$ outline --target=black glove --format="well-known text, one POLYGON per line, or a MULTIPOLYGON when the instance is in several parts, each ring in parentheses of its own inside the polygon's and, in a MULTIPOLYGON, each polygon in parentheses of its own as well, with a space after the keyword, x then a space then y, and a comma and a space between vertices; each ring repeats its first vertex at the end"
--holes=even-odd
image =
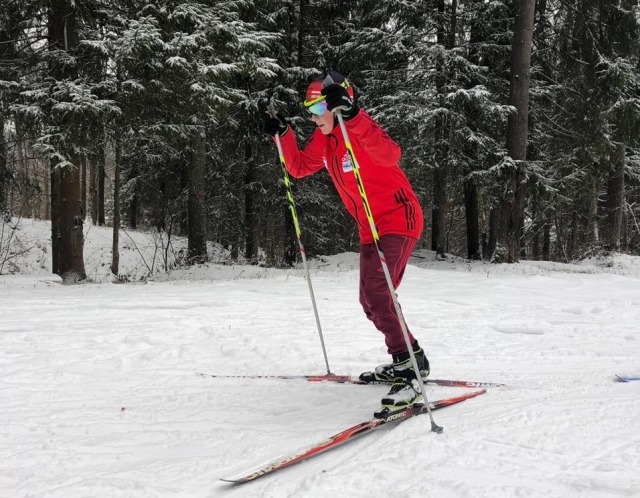
POLYGON ((335 83, 329 85, 322 89, 321 93, 325 96, 328 111, 331 111, 335 109, 340 109, 344 120, 347 121, 353 118, 358 114, 359 110, 357 105, 348 94, 347 89, 340 85, 335 83))
POLYGON ((268 134, 273 137, 277 134, 281 134, 279 135, 282 136, 288 131, 289 127, 287 121, 281 114, 276 112, 274 116, 267 112, 267 116, 264 125, 264 132, 268 134))

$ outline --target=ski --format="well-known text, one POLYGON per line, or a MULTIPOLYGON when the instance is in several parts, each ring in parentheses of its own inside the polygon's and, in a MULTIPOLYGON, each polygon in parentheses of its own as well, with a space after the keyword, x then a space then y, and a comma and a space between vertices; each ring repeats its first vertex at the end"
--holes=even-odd
MULTIPOLYGON (((221 375, 198 372, 195 374, 202 377, 209 377, 223 379, 265 379, 288 380, 304 380, 308 382, 321 382, 325 381, 345 384, 368 385, 372 385, 389 384, 384 382, 373 382, 367 383, 360 380, 356 377, 345 375, 254 375, 221 375)), ((476 388, 488 388, 503 387, 506 385, 501 383, 468 381, 464 380, 434 379, 427 379, 424 384, 453 387, 476 388)))
POLYGON ((640 381, 640 374, 634 374, 622 375, 616 374, 616 377, 619 382, 627 382, 640 381))
MULTIPOLYGON (((403 410, 396 411, 380 418, 374 418, 355 425, 303 450, 294 452, 271 462, 255 470, 242 474, 238 477, 220 479, 224 481, 234 484, 242 484, 290 466, 346 443, 390 424, 397 424, 410 418, 427 412, 427 406, 420 404, 403 410)), ((462 395, 430 402, 430 409, 434 410, 455 404, 483 394, 487 391, 483 389, 462 395)))

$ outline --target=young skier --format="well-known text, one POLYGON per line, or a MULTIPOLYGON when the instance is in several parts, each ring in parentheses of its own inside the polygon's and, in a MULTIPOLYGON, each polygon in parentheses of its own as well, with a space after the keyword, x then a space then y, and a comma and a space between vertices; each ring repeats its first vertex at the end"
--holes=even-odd
MULTIPOLYGON (((399 286, 409 258, 422 232, 423 218, 419 202, 405 175, 398 165, 402 150, 377 123, 355 103, 353 88, 341 74, 331 71, 312 81, 307 89, 304 106, 317 128, 305 148, 300 151, 292 129, 281 114, 268 115, 263 129, 273 137, 279 133, 288 173, 299 179, 326 168, 347 209, 357 222, 361 241, 359 298, 365 314, 384 335, 388 352, 392 357, 392 363, 378 366, 371 372, 365 372, 359 378, 365 382, 382 381, 392 384, 390 391, 382 400, 381 412, 398 410, 419 402, 422 398, 416 376, 374 241, 361 196, 354 176, 352 163, 335 112, 340 108, 358 165, 394 288, 399 286), (334 82, 324 87, 325 80, 334 82)), ((429 362, 418 342, 409 331, 410 340, 423 380, 429 375, 429 362)))

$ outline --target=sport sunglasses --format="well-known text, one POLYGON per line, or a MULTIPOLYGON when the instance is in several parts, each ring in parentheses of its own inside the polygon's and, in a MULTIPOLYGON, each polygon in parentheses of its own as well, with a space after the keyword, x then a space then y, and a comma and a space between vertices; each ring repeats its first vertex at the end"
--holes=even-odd
POLYGON ((311 115, 320 116, 324 115, 327 111, 327 103, 324 96, 319 100, 317 99, 308 104, 305 103, 305 108, 307 112, 311 115))

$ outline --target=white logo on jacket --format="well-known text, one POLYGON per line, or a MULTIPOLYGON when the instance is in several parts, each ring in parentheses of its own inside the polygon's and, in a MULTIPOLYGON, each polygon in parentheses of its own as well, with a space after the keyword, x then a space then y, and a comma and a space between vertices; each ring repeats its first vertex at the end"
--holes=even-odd
POLYGON ((347 173, 353 171, 353 166, 348 150, 343 157, 342 160, 342 164, 343 172, 347 173))

